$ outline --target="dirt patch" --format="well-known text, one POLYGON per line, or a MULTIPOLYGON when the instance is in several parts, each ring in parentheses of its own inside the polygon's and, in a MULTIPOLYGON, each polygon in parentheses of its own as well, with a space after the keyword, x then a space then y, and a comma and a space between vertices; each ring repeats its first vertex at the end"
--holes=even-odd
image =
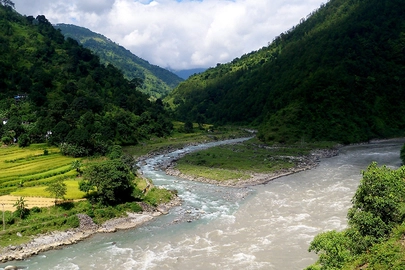
MULTIPOLYGON (((54 205, 54 201, 56 201, 52 198, 34 197, 23 197, 26 202, 27 208, 31 208, 36 206, 39 207, 48 207, 54 205)), ((5 196, 0 196, 0 211, 3 211, 3 203, 4 205, 4 210, 7 211, 14 211, 17 209, 13 206, 15 203, 21 196, 3 195, 5 196)))

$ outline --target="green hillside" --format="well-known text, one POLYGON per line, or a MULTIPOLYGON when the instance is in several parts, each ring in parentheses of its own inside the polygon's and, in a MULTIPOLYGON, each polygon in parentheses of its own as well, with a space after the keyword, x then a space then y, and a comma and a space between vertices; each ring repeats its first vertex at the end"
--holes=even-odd
POLYGON ((265 47, 259 50, 242 56, 229 63, 219 65, 200 74, 191 77, 176 88, 167 99, 176 110, 178 118, 182 120, 203 121, 222 124, 227 123, 241 123, 259 126, 259 138, 265 141, 285 142, 303 140, 332 140, 346 143, 364 141, 373 138, 381 138, 402 135, 405 127, 405 17, 402 0, 331 0, 302 20, 300 24, 281 34, 265 47))
POLYGON ((163 136, 171 133, 172 125, 160 99, 152 103, 149 96, 137 90, 140 81, 125 79, 121 71, 111 65, 105 65, 100 62, 99 57, 70 38, 66 38, 42 15, 36 17, 30 16, 26 17, 19 14, 11 7, 0 5, 0 135, 3 144, 10 144, 15 140, 23 146, 32 142, 45 142, 60 146, 63 153, 78 156, 107 153, 112 144, 126 145, 135 144, 140 140, 154 136, 163 136))
POLYGON ((128 50, 100 34, 95 33, 86 28, 67 24, 58 24, 53 27, 61 30, 62 34, 66 37, 70 37, 76 40, 85 47, 89 49, 99 56, 102 63, 108 64, 111 63, 122 71, 127 79, 139 79, 143 82, 140 90, 156 98, 159 98, 166 95, 183 80, 172 72, 152 64, 140 58, 133 54, 128 50))

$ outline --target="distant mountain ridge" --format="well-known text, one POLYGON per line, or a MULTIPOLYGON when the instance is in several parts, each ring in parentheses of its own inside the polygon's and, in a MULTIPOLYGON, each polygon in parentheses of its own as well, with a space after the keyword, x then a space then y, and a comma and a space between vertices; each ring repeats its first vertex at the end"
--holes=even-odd
POLYGON ((141 79, 143 82, 142 86, 139 90, 156 98, 159 98, 166 95, 183 80, 183 79, 168 70, 155 65, 150 64, 149 62, 135 55, 128 50, 102 35, 94 32, 86 28, 69 24, 56 24, 54 27, 61 30, 62 34, 66 37, 70 37, 76 40, 86 48, 88 48, 100 57, 101 62, 107 64, 111 63, 122 71, 125 77, 129 79, 141 79))
POLYGON ((192 69, 178 70, 171 71, 181 78, 183 78, 185 80, 189 78, 190 76, 204 72, 208 68, 196 68, 192 69))
POLYGON ((235 59, 229 63, 219 65, 200 74, 192 76, 176 88, 166 99, 175 109, 178 117, 184 121, 203 121, 220 124, 235 123, 254 125, 259 127, 259 138, 265 141, 282 143, 292 141, 329 140, 347 143, 366 141, 373 138, 383 138, 405 135, 405 11, 402 0, 331 0, 305 18, 296 26, 276 37, 268 46, 235 59))

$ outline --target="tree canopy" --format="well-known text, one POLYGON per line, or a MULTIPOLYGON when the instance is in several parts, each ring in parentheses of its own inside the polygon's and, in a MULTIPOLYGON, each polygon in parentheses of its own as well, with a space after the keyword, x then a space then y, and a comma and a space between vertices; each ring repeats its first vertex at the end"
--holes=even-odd
POLYGON ((134 176, 130 169, 119 159, 114 159, 90 165, 84 172, 83 178, 87 181, 80 185, 81 190, 87 193, 94 186, 97 194, 95 197, 95 199, 103 204, 115 204, 127 202, 133 200, 132 193, 135 188, 133 183, 134 179, 134 176))

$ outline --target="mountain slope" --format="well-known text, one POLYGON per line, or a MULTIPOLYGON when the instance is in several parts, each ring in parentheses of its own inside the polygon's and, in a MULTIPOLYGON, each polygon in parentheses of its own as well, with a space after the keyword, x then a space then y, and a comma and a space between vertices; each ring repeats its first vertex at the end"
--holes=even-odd
POLYGON ((156 98, 159 98, 166 95, 183 80, 173 73, 167 70, 151 64, 133 54, 128 50, 100 34, 95 33, 86 28, 68 24, 58 24, 53 27, 60 30, 65 37, 70 37, 76 40, 85 47, 89 49, 99 56, 102 62, 107 64, 110 63, 123 71, 125 77, 129 79, 141 79, 143 82, 142 87, 140 90, 156 98))
POLYGON ((186 115, 194 120, 203 118, 207 121, 219 123, 242 123, 260 125, 259 136, 263 141, 333 140, 345 143, 363 141, 376 137, 386 137, 402 135, 405 128, 405 16, 401 0, 331 0, 310 15, 297 26, 281 34, 268 46, 192 77, 178 86, 167 99, 176 107, 177 114, 180 119, 186 120, 186 115))
POLYGON ((111 145, 116 144, 122 145, 135 144, 140 140, 152 136, 162 136, 171 133, 172 125, 163 107, 162 102, 150 102, 149 96, 137 90, 138 81, 125 79, 121 71, 111 65, 106 66, 100 63, 99 57, 70 38, 66 38, 42 15, 36 17, 30 16, 22 16, 10 7, 0 5, 0 119, 0 136, 3 143, 10 144, 15 138, 19 142, 46 142, 63 146, 66 153, 76 156, 107 153, 111 145))

